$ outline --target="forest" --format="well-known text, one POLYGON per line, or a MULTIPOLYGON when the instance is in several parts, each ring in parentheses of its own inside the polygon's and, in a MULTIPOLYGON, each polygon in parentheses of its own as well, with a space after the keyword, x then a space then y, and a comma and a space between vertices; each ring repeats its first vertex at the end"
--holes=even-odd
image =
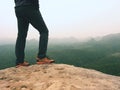
MULTIPOLYGON (((83 42, 79 42, 79 39, 78 41, 73 39, 65 40, 64 39, 59 42, 59 40, 54 40, 54 42, 50 42, 48 46, 48 48, 47 55, 52 58, 57 62, 55 63, 61 64, 61 63, 73 65, 79 67, 87 68, 90 69, 94 69, 100 71, 104 73, 113 75, 120 76, 120 34, 113 34, 102 37, 101 39, 93 39, 95 38, 90 39, 87 41, 83 42)), ((15 66, 15 53, 14 55, 15 48, 14 50, 15 45, 14 43, 12 44, 8 44, 0 45, 0 69, 2 69, 15 66)), ((38 48, 38 41, 33 39, 34 40, 27 40, 25 52, 26 54, 26 58, 24 59, 30 62, 30 64, 35 64, 36 60, 35 59, 37 54, 38 48)))

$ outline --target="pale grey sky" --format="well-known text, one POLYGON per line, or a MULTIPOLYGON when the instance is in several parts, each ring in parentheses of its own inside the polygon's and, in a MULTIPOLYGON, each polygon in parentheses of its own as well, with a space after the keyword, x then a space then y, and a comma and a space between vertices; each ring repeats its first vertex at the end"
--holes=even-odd
MULTIPOLYGON (((74 37, 81 38, 94 37, 101 36, 113 33, 120 33, 120 0, 40 0, 40 10, 42 14, 50 32, 50 37, 52 38, 57 37, 61 38, 66 37, 74 37)), ((15 40, 17 33, 17 22, 14 11, 14 0, 1 0, 0 7, 0 38, 14 38, 15 40)), ((28 39, 34 38, 38 38, 39 35, 37 31, 31 26, 30 26, 28 34, 28 39)))

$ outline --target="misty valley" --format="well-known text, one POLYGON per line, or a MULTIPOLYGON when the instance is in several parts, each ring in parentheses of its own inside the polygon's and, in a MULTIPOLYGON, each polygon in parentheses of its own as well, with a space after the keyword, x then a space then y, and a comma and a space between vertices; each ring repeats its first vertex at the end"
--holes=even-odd
MULTIPOLYGON (((73 65, 80 67, 88 68, 97 70, 108 74, 120 76, 120 34, 115 34, 111 35, 108 35, 103 37, 99 40, 93 39, 91 39, 85 42, 80 42, 76 40, 72 39, 66 40, 62 40, 60 43, 59 40, 54 40, 54 41, 49 43, 48 48, 48 56, 49 56, 55 60, 57 64, 61 63, 73 65)), ((14 51, 15 51, 14 47, 15 43, 11 44, 8 44, 0 45, 0 69, 2 69, 15 66, 15 56, 14 51)), ((37 54, 38 48, 38 41, 36 40, 28 40, 26 44, 26 48, 25 52, 26 54, 26 59, 24 59, 28 61, 32 64, 35 64, 36 60, 35 59, 37 54)))

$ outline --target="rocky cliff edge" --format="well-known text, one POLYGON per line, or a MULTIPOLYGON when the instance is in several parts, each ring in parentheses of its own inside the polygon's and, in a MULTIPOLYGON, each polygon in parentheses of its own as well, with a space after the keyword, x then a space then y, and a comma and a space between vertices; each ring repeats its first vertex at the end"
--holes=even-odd
POLYGON ((69 65, 63 64, 50 64, 48 65, 32 65, 28 67, 23 67, 17 68, 13 67, 2 70, 0 70, 0 90, 120 90, 120 77, 109 75, 93 70, 89 69, 86 69, 69 65))

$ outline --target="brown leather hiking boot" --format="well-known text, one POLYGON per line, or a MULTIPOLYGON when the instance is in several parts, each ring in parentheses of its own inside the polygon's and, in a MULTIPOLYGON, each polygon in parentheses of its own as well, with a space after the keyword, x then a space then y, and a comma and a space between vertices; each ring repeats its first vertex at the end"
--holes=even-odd
POLYGON ((49 59, 51 58, 46 57, 41 59, 37 57, 36 60, 38 61, 35 63, 40 64, 50 64, 55 62, 56 61, 49 59))
POLYGON ((31 65, 27 62, 22 62, 24 63, 20 63, 16 65, 16 68, 23 66, 27 66, 31 65))

